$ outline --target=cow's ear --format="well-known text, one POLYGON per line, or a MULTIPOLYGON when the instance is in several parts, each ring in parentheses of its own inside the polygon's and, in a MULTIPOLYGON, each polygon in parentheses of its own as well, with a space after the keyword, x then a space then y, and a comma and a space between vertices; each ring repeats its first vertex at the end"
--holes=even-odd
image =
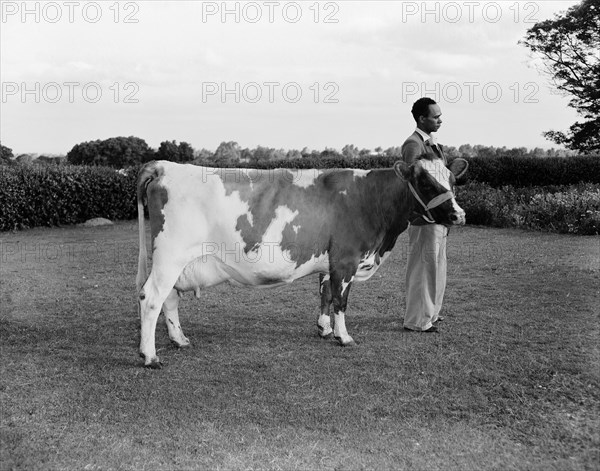
POLYGON ((403 180, 408 180, 410 177, 410 169, 409 165, 405 162, 401 160, 395 162, 393 168, 398 177, 402 179, 403 180))
POLYGON ((448 167, 449 169, 454 175, 457 180, 464 176, 468 168, 468 162, 464 159, 458 158, 452 161, 448 167))

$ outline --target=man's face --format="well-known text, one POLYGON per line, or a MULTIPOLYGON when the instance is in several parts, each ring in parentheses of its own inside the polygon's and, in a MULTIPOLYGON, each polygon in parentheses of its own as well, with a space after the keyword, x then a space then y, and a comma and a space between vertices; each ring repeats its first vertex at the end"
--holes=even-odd
POLYGON ((421 116, 419 119, 421 129, 428 134, 432 132, 436 132, 440 127, 442 123, 441 116, 441 110, 438 104, 433 105, 429 105, 429 112, 428 116, 421 116))

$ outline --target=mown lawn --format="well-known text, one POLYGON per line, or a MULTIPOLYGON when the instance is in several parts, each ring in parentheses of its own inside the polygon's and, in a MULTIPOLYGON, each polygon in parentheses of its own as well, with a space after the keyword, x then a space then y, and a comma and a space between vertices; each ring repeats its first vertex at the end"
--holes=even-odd
POLYGON ((137 250, 137 224, 129 222, 106 228, 38 229, 0 235, 0 401, 0 469, 224 470, 228 469, 521 470, 597 470, 600 462, 600 239, 474 227, 451 230, 449 242, 449 283, 440 335, 403 332, 405 235, 384 267, 370 281, 352 286, 347 326, 359 346, 345 349, 317 337, 316 320, 318 304, 316 275, 281 289, 252 290, 221 286, 204 292, 199 300, 188 293, 181 304, 182 327, 194 346, 180 351, 170 345, 161 317, 156 344, 165 367, 157 371, 144 369, 137 354, 139 325, 134 290, 137 250))

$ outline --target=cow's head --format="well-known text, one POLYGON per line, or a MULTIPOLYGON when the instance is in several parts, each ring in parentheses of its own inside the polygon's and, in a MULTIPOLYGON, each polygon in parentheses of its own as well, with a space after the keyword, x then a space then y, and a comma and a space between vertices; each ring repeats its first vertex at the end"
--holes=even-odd
POLYGON ((406 181, 415 200, 414 211, 428 222, 447 225, 456 225, 465 224, 465 212, 456 202, 454 192, 456 180, 464 175, 468 167, 468 161, 458 158, 449 165, 445 166, 441 159, 418 158, 410 167, 403 161, 395 162, 394 169, 399 177, 406 181))

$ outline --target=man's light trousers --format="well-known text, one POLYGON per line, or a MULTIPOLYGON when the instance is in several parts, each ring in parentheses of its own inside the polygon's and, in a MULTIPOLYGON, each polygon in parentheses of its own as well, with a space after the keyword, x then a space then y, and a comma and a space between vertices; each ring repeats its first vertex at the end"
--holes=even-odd
POLYGON ((420 331, 429 329, 438 318, 442 305, 446 284, 446 272, 447 268, 446 245, 448 230, 445 226, 436 224, 417 226, 410 225, 408 229, 409 239, 408 259, 406 273, 406 311, 404 319, 404 327, 420 331))

